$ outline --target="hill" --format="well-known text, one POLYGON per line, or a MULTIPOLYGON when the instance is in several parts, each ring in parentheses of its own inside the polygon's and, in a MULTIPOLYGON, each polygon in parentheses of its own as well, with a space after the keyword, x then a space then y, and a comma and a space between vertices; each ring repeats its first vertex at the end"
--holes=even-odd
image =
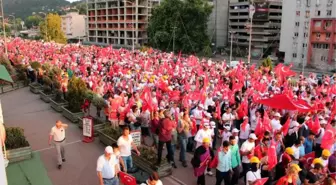
POLYGON ((16 17, 24 19, 28 16, 32 15, 33 12, 37 13, 40 12, 57 12, 63 8, 64 7, 69 6, 72 4, 71 3, 65 0, 6 0, 3 1, 4 5, 4 9, 5 15, 14 14, 16 17))

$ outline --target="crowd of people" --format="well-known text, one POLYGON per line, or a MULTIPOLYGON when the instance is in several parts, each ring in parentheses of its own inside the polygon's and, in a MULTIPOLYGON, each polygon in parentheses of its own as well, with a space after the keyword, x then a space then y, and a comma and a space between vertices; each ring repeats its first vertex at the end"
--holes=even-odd
MULTIPOLYGON (((193 166, 197 185, 206 185, 205 175, 215 176, 217 185, 237 185, 243 181, 248 185, 272 184, 281 185, 335 185, 336 155, 336 75, 319 77, 315 74, 305 76, 291 71, 289 66, 279 65, 273 69, 269 67, 259 67, 241 62, 233 68, 225 62, 214 62, 209 59, 200 59, 194 56, 184 57, 151 49, 145 52, 136 51, 132 52, 124 49, 103 48, 95 46, 67 45, 60 45, 16 38, 8 42, 8 57, 12 62, 29 65, 30 61, 37 61, 43 64, 47 62, 62 69, 66 80, 74 76, 84 80, 89 88, 106 100, 105 114, 110 121, 113 128, 122 128, 123 132, 115 146, 106 148, 104 156, 98 159, 97 172, 104 171, 105 158, 110 160, 111 155, 115 155, 116 170, 121 169, 126 172, 132 168, 132 148, 141 155, 129 134, 130 130, 141 130, 142 142, 146 138, 150 138, 154 141, 151 147, 157 149, 157 165, 161 164, 164 145, 167 149, 166 158, 173 168, 177 168, 175 153, 179 152, 178 159, 183 167, 193 166), (304 110, 300 108, 287 110, 285 103, 281 101, 266 105, 260 100, 271 100, 279 95, 287 97, 289 103, 299 102, 306 106, 304 110), (194 153, 191 161, 187 159, 186 152, 194 153)), ((112 177, 105 178, 99 173, 100 184, 116 184, 112 177)), ((155 173, 147 183, 151 185, 162 183, 155 173)))

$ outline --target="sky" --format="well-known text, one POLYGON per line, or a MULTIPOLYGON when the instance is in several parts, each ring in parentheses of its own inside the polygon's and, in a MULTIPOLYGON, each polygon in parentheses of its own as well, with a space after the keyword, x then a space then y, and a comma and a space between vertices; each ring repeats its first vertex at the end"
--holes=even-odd
POLYGON ((68 0, 66 1, 73 2, 78 1, 80 0, 68 0))

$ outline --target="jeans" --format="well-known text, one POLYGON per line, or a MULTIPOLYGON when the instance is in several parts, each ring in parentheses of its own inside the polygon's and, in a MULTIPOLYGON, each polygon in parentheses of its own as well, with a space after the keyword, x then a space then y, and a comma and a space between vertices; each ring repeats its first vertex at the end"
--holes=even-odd
POLYGON ((217 169, 216 170, 216 185, 221 185, 223 180, 224 180, 225 185, 229 185, 231 184, 230 171, 224 172, 222 172, 217 169))
POLYGON ((122 156, 123 161, 125 165, 127 171, 133 168, 133 165, 132 156, 122 156))
POLYGON ((104 185, 120 185, 118 183, 118 179, 115 177, 111 179, 103 179, 103 181, 104 185))
POLYGON ((190 137, 186 140, 188 141, 187 144, 187 151, 189 152, 193 152, 195 145, 194 137, 192 137, 194 136, 190 137))
MULTIPOLYGON (((214 136, 212 146, 213 149, 216 150, 216 146, 218 134, 218 128, 214 128, 214 136)), ((221 144, 222 146, 222 143, 221 144)))
POLYGON ((243 171, 243 173, 241 174, 244 178, 245 183, 246 181, 246 175, 249 170, 250 170, 251 164, 249 163, 242 163, 243 171))
POLYGON ((167 149, 168 153, 167 156, 168 162, 172 162, 174 163, 173 149, 172 148, 171 141, 163 142, 165 141, 159 141, 158 148, 158 159, 157 163, 160 164, 162 159, 162 152, 164 144, 166 144, 167 149))
POLYGON ((231 184, 233 185, 237 185, 238 183, 238 182, 240 175, 240 167, 239 166, 235 166, 237 167, 233 168, 233 173, 231 179, 231 184))
POLYGON ((179 136, 180 148, 180 155, 179 160, 182 162, 186 162, 186 152, 188 139, 185 137, 179 136))

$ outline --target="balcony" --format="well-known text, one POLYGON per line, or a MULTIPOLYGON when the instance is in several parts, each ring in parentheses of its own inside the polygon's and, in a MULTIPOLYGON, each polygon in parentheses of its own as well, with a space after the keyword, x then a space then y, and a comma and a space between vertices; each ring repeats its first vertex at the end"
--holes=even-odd
POLYGON ((249 9, 247 8, 245 9, 230 9, 229 11, 230 13, 233 12, 231 13, 238 12, 236 13, 241 12, 248 12, 249 9))
MULTIPOLYGON (((229 16, 229 19, 249 19, 249 16, 247 15, 243 15, 239 16, 229 16)), ((281 16, 280 17, 281 19, 281 16)))

